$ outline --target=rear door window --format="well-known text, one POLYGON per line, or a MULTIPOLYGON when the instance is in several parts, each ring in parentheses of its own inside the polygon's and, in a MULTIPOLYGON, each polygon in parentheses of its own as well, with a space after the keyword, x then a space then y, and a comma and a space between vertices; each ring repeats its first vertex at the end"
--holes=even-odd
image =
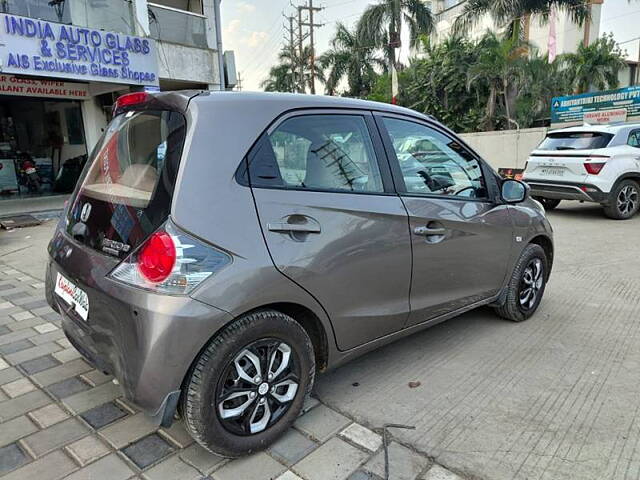
POLYGON ((539 146, 537 150, 589 150, 606 148, 613 136, 612 134, 601 132, 558 132, 558 133, 549 133, 539 146))
POLYGON ((633 130, 629 135, 628 141, 627 144, 633 147, 640 148, 640 130, 633 130))
POLYGON ((168 111, 131 111, 115 118, 95 148, 87 165, 84 177, 69 212, 68 233, 78 241, 101 252, 123 258, 140 244, 167 219, 185 134, 185 119, 180 113, 168 111))
POLYGON ((355 115, 333 115, 324 114, 296 116, 286 120, 273 131, 262 137, 254 154, 249 156, 249 173, 253 187, 275 187, 305 190, 361 192, 383 192, 383 185, 372 143, 364 117, 355 115))

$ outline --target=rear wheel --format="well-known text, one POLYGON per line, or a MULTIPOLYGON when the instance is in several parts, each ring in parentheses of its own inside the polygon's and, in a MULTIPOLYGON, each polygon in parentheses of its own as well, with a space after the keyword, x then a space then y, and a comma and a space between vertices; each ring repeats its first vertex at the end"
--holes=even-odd
POLYGON ((304 329, 290 317, 279 312, 267 310, 255 312, 242 317, 230 324, 205 348, 196 361, 186 382, 182 403, 182 409, 187 429, 196 441, 211 452, 227 457, 236 457, 264 449, 272 443, 288 429, 299 415, 306 395, 312 388, 315 369, 313 346, 304 329))
POLYGON ((558 199, 553 199, 541 197, 534 197, 534 199, 540 202, 547 211, 555 209, 560 203, 562 201, 558 199))
POLYGON ((496 308, 497 314, 506 319, 519 322, 530 318, 538 308, 546 286, 548 262, 544 250, 539 245, 529 244, 523 251, 517 263, 507 286, 507 294, 504 304, 496 308))
POLYGON ((628 179, 621 182, 614 187, 610 194, 608 203, 604 208, 604 212, 607 217, 618 220, 625 220, 634 216, 640 207, 640 187, 636 181, 628 179))

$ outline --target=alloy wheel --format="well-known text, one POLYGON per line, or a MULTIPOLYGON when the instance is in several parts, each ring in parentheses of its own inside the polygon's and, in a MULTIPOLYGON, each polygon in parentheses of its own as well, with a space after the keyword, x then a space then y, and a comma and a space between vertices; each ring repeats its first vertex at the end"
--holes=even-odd
POLYGON ((520 283, 519 292, 519 297, 520 307, 525 311, 531 310, 535 306, 544 282, 543 265, 541 258, 532 258, 524 270, 520 283))
POLYGON ((627 216, 633 213, 637 208, 639 200, 639 194, 638 190, 635 186, 631 185, 627 185, 622 188, 618 195, 616 204, 619 211, 621 215, 627 216))
POLYGON ((232 433, 239 435, 253 435, 262 432, 274 424, 286 413, 295 397, 299 387, 300 372, 295 353, 287 343, 274 338, 258 340, 244 347, 226 367, 217 388, 216 399, 216 409, 223 426, 232 433))

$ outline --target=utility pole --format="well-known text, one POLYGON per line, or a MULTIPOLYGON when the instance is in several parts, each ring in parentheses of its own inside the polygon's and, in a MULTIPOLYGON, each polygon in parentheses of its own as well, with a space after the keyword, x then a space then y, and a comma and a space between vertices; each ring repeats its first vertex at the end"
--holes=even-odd
POLYGON ((321 24, 316 24, 314 21, 314 13, 323 10, 319 7, 314 7, 313 0, 307 0, 308 4, 305 6, 298 6, 299 47, 301 59, 303 55, 303 41, 304 39, 302 33, 302 27, 309 27, 308 37, 310 41, 310 72, 311 76, 310 87, 311 94, 315 94, 315 54, 314 29, 324 26, 321 24), (302 12, 306 10, 308 21, 303 23, 302 16, 302 12))
POLYGON ((289 26, 285 28, 288 34, 288 38, 284 38, 288 43, 289 54, 291 61, 291 76, 292 80, 291 85, 291 93, 297 93, 298 89, 296 82, 297 73, 296 69, 295 60, 296 56, 295 37, 296 36, 295 31, 294 22, 296 21, 296 17, 292 15, 293 16, 285 16, 285 18, 288 22, 289 26))
POLYGON ((241 72, 238 71, 237 75, 237 79, 236 90, 238 91, 242 91, 242 79, 241 72))

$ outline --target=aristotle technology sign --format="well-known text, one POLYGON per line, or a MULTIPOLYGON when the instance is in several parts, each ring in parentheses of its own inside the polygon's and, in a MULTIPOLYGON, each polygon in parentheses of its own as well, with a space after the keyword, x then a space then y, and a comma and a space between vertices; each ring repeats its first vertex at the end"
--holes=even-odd
POLYGON ((150 39, 50 22, 12 15, 0 14, 0 72, 7 73, 106 82, 141 85, 158 85, 158 70, 155 41, 150 39))

